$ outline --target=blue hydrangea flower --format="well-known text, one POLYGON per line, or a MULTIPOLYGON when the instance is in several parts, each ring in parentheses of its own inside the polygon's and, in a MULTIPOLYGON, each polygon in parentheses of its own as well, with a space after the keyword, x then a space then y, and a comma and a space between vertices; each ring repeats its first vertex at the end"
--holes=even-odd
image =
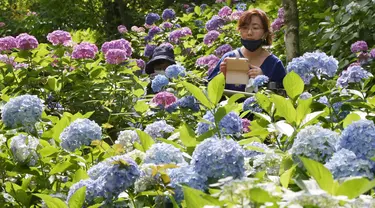
POLYGON ((304 93, 300 94, 299 99, 304 100, 306 100, 312 97, 312 96, 313 95, 308 92, 302 92, 304 93))
POLYGON ((200 8, 202 12, 206 9, 208 5, 206 4, 202 4, 201 3, 200 8))
POLYGON ((160 16, 158 14, 154 13, 151 13, 147 14, 147 15, 145 19, 146 24, 151 25, 155 23, 156 21, 160 20, 160 16))
POLYGON ((373 121, 367 120, 360 120, 352 123, 345 128, 342 132, 339 144, 339 147, 347 149, 353 152, 358 158, 365 159, 371 159, 375 154, 375 126, 373 121))
POLYGON ((168 79, 165 75, 160 75, 160 74, 156 76, 155 77, 152 81, 151 86, 151 87, 154 92, 159 92, 161 91, 163 87, 167 86, 169 84, 169 80, 168 79))
POLYGON ((239 11, 243 11, 247 10, 247 6, 246 3, 240 3, 236 4, 236 9, 239 11))
POLYGON ((359 83, 364 79, 366 79, 373 75, 362 68, 362 67, 358 65, 356 65, 349 67, 347 70, 343 71, 341 75, 337 80, 336 86, 339 87, 344 88, 348 86, 350 82, 351 83, 359 83))
POLYGON ((150 163, 157 164, 155 165, 166 164, 185 164, 186 162, 183 156, 181 151, 177 148, 170 144, 164 143, 156 143, 151 146, 151 148, 146 151, 146 155, 144 161, 143 161, 145 164, 150 163))
POLYGON ((257 142, 252 142, 248 144, 247 143, 244 147, 245 151, 245 157, 254 157, 261 154, 264 154, 264 152, 262 152, 255 150, 248 149, 245 147, 255 147, 260 149, 264 151, 270 150, 269 149, 269 148, 266 144, 257 142))
POLYGON ((202 28, 203 28, 203 26, 204 24, 202 20, 194 20, 194 23, 197 27, 202 28))
POLYGON ((175 189, 174 190, 174 196, 175 200, 179 203, 184 199, 184 196, 183 191, 181 185, 188 185, 189 187, 203 191, 206 190, 207 186, 206 184, 207 178, 195 172, 192 166, 184 166, 182 167, 176 168, 168 170, 168 174, 171 180, 170 184, 168 185, 175 189))
POLYGON ((70 188, 69 193, 68 191, 68 196, 66 201, 68 202, 74 193, 79 189, 84 186, 86 186, 86 192, 85 203, 87 203, 89 205, 95 204, 93 200, 97 197, 103 197, 104 195, 104 193, 101 185, 100 187, 98 183, 96 180, 89 179, 85 179, 87 180, 82 180, 77 183, 73 184, 70 188))
POLYGON ((163 21, 164 20, 169 20, 167 19, 171 20, 175 18, 175 11, 172 9, 165 9, 162 14, 163 21))
POLYGON ((175 130, 173 126, 167 124, 165 120, 160 120, 162 121, 157 121, 151 124, 147 125, 144 131, 148 134, 154 139, 159 138, 164 138, 166 132, 167 133, 171 133, 175 130))
POLYGON ((31 95, 26 94, 12 98, 3 106, 1 114, 3 123, 8 127, 15 128, 21 126, 26 128, 26 130, 32 130, 36 122, 40 120, 43 110, 43 105, 41 100, 37 96, 31 95))
POLYGON ((326 96, 323 96, 319 98, 317 102, 318 102, 327 106, 330 106, 328 99, 326 96))
POLYGON ((147 163, 149 164, 142 164, 140 167, 141 174, 139 178, 135 181, 134 187, 136 192, 139 193, 148 190, 152 190, 157 184, 161 182, 160 173, 154 174, 153 173, 153 169, 154 169, 156 165, 151 163, 147 163))
POLYGON ((134 146, 133 146, 135 142, 141 143, 138 135, 136 131, 134 130, 123 130, 125 131, 120 131, 118 138, 115 142, 116 144, 120 144, 124 147, 125 151, 125 152, 129 152, 133 150, 134 150, 134 146))
POLYGON ((195 98, 194 96, 185 96, 183 97, 177 101, 178 106, 181 108, 186 108, 190 109, 194 111, 199 111, 200 107, 199 109, 199 104, 195 98))
POLYGON ((183 66, 175 64, 168 66, 165 71, 167 77, 171 79, 172 78, 178 78, 178 76, 180 76, 184 77, 185 75, 185 68, 183 66))
POLYGON ((205 140, 199 144, 193 152, 191 164, 196 172, 200 175, 210 178, 218 179, 230 176, 234 178, 239 178, 243 176, 245 171, 244 166, 244 151, 238 143, 231 139, 219 139, 212 137, 205 140))
POLYGON ((253 112, 261 113, 262 111, 262 109, 256 101, 255 97, 250 97, 246 99, 243 104, 243 111, 245 111, 249 110, 253 112))
POLYGON ((269 82, 269 77, 268 77, 264 75, 259 75, 255 77, 253 84, 254 87, 259 87, 264 85, 269 82))
POLYGON ((39 144, 39 140, 36 138, 29 135, 20 134, 18 135, 13 137, 10 144, 10 148, 13 154, 13 157, 15 161, 22 164, 26 164, 29 166, 35 166, 39 158, 37 152, 37 148, 39 144))
POLYGON ((373 179, 374 175, 372 171, 371 170, 372 165, 369 161, 357 158, 357 157, 354 152, 350 151, 346 149, 342 149, 335 153, 334 153, 332 157, 325 165, 331 172, 336 180, 342 178, 360 176, 369 178, 370 180, 373 179))
POLYGON ((330 158, 336 150, 337 145, 339 140, 339 136, 337 133, 327 129, 325 129, 317 125, 312 126, 308 126, 303 129, 297 134, 290 152, 298 162, 298 156, 301 156, 309 158, 319 162, 324 163, 330 158))
POLYGON ((96 123, 95 122, 88 119, 78 119, 73 122, 67 127, 66 127, 60 135, 61 144, 60 144, 62 148, 66 150, 71 152, 74 151, 84 145, 88 146, 89 145, 90 145, 93 140, 101 140, 102 132, 102 130, 100 126, 96 123))
POLYGON ((328 56, 324 53, 320 52, 314 52, 312 53, 305 53, 303 56, 295 58, 290 62, 288 63, 287 68, 288 72, 294 71, 304 80, 305 84, 310 84, 311 79, 316 75, 319 79, 323 75, 330 77, 334 76, 338 68, 338 61, 334 58, 332 56, 328 56))
MULTIPOLYGON (((234 112, 229 112, 226 116, 225 115, 219 123, 219 129, 222 134, 234 134, 241 133, 242 127, 242 121, 240 117, 235 113, 234 112)), ((199 122, 197 126, 196 133, 200 135, 205 133, 211 129, 215 129, 215 121, 214 116, 209 110, 203 117, 204 121, 205 120, 209 122, 199 122)))

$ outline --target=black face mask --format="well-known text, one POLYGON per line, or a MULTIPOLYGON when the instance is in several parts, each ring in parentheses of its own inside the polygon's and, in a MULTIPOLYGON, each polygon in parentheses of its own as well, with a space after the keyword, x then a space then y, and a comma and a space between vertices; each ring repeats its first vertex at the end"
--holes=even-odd
POLYGON ((246 40, 241 38, 241 42, 244 47, 248 50, 252 52, 253 52, 259 48, 260 47, 261 47, 263 41, 262 39, 256 40, 246 40))

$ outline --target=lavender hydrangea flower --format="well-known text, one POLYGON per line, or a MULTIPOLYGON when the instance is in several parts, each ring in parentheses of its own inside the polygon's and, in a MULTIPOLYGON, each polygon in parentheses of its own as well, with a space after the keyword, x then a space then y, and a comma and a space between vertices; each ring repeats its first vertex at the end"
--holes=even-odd
POLYGON ((128 59, 126 51, 119 49, 109 49, 105 55, 106 63, 111 64, 115 64, 117 65, 122 63, 126 60, 128 59))
POLYGON ((175 18, 175 11, 172 9, 165 9, 162 14, 163 21, 164 20, 169 20, 167 19, 171 20, 175 18))
POLYGON ((366 177, 370 179, 374 179, 374 175, 371 170, 372 165, 369 161, 361 159, 358 159, 355 154, 355 153, 346 149, 342 149, 334 153, 332 157, 325 165, 332 173, 335 179, 339 179, 342 178, 359 176, 366 177))
POLYGON ((145 19, 145 21, 147 25, 151 25, 155 23, 156 21, 160 20, 160 16, 158 14, 154 13, 151 13, 147 14, 147 15, 145 19))
POLYGON ((98 51, 97 45, 86 42, 83 42, 79 44, 75 46, 74 46, 72 54, 72 58, 75 59, 93 59, 97 53, 98 51))
POLYGON ((359 83, 364 79, 366 79, 373 75, 372 74, 363 69, 361 66, 355 65, 354 66, 350 66, 347 70, 343 71, 341 75, 337 80, 336 86, 339 87, 344 88, 348 86, 350 82, 351 83, 359 83))
POLYGON ((249 110, 253 112, 261 113, 262 111, 262 109, 256 101, 255 96, 254 98, 253 96, 248 98, 244 101, 243 106, 243 111, 245 111, 249 110))
POLYGON ((258 155, 264 154, 265 153, 255 150, 257 149, 251 150, 253 149, 248 149, 245 147, 255 147, 264 151, 266 151, 270 149, 266 144, 257 142, 251 142, 251 143, 244 145, 245 153, 244 151, 245 157, 250 157, 250 158, 254 157, 258 155))
POLYGON ((339 136, 337 133, 327 129, 322 128, 321 126, 316 125, 314 126, 308 126, 301 130, 297 135, 294 141, 292 148, 289 151, 297 161, 299 156, 301 156, 309 158, 319 162, 324 163, 328 161, 336 150, 337 145, 339 140, 339 136))
POLYGON ((162 22, 164 23, 160 24, 160 27, 164 29, 171 29, 173 26, 173 24, 169 22, 162 22))
POLYGON ((226 53, 233 50, 232 46, 229 44, 224 44, 220 46, 215 50, 215 55, 219 57, 223 56, 226 53))
POLYGON ((167 77, 171 79, 172 78, 178 78, 179 76, 184 77, 185 75, 185 68, 183 66, 175 64, 168 66, 165 71, 167 77))
POLYGON ((269 77, 264 75, 259 75, 255 77, 254 81, 253 86, 258 87, 262 86, 269 82, 269 77))
POLYGON ((358 41, 354 43, 351 46, 351 50, 354 54, 355 53, 363 51, 367 51, 368 50, 368 46, 366 42, 364 41, 358 41))
POLYGON ((14 60, 15 58, 16 57, 4 55, 0 54, 0 62, 2 62, 6 64, 14 66, 16 63, 14 60))
POLYGON ((235 6, 238 11, 243 11, 247 10, 247 6, 246 3, 237 3, 239 4, 235 4, 237 5, 235 6))
POLYGON ((161 91, 163 87, 167 86, 169 82, 168 78, 166 76, 162 75, 158 74, 160 75, 154 76, 156 77, 152 80, 151 87, 154 92, 159 92, 161 91))
POLYGON ((9 51, 17 47, 16 38, 15 38, 11 36, 5 36, 7 37, 0 38, 0 52, 3 51, 9 51))
POLYGON ((119 25, 117 28, 119 33, 122 34, 124 34, 128 32, 127 28, 125 28, 127 27, 123 25, 119 25))
POLYGON ((200 8, 202 12, 209 6, 206 4, 201 4, 200 7, 200 8))
POLYGON ((134 150, 134 143, 136 142, 140 143, 140 140, 138 135, 136 131, 134 130, 123 130, 125 131, 120 131, 119 135, 116 141, 114 142, 117 144, 121 144, 124 148, 126 153, 127 152, 132 152, 130 151, 134 150))
POLYGON ((271 26, 273 31, 279 31, 284 24, 284 20, 280 18, 276 18, 272 23, 271 26))
POLYGON ((219 17, 224 18, 230 16, 232 13, 232 9, 230 8, 231 7, 225 6, 219 10, 218 15, 219 17))
POLYGON ((361 159, 366 159, 370 160, 375 154, 375 126, 373 121, 367 120, 361 120, 353 122, 349 125, 342 131, 341 138, 339 144, 339 149, 344 148, 354 152, 357 157, 361 159))
POLYGON ((144 69, 146 65, 145 61, 141 59, 137 59, 136 62, 138 67, 142 70, 144 70, 144 69))
POLYGON ((191 35, 192 35, 192 33, 191 29, 187 27, 182 27, 184 28, 177 29, 173 31, 169 34, 169 41, 175 44, 178 44, 179 43, 181 38, 191 35))
POLYGON ((43 105, 41 100, 37 96, 33 95, 28 95, 26 94, 12 98, 4 105, 1 113, 3 122, 6 126, 11 128, 15 128, 19 126, 25 127, 28 131, 34 129, 32 128, 36 122, 40 120, 43 110, 43 105))
POLYGON ((165 43, 160 44, 160 46, 167 47, 171 49, 175 48, 174 47, 173 45, 168 42, 163 42, 165 43))
POLYGON ((370 51, 370 55, 372 59, 375 59, 375 48, 370 51))
POLYGON ((22 33, 16 37, 16 40, 17 48, 23 50, 28 50, 37 48, 39 44, 36 38, 35 37, 30 35, 26 33, 22 33))
POLYGON ((47 40, 53 44, 54 45, 61 45, 68 46, 72 40, 70 33, 62 30, 56 30, 47 35, 47 40))
POLYGON ((203 40, 204 44, 208 45, 212 45, 213 42, 218 38, 220 34, 219 32, 215 30, 212 30, 210 31, 205 35, 203 40))
POLYGON ((304 100, 306 100, 312 97, 312 96, 313 95, 308 92, 302 92, 304 93, 300 94, 299 99, 304 100))
POLYGON ((185 166, 181 167, 168 170, 168 174, 171 180, 170 184, 168 185, 175 189, 174 190, 174 197, 178 204, 179 203, 184 199, 184 196, 183 191, 181 185, 188 185, 189 187, 203 191, 207 189, 207 185, 205 184, 207 180, 207 178, 195 172, 192 166, 185 166))
POLYGON ((215 67, 219 61, 220 59, 214 55, 207 55, 209 56, 205 56, 198 58, 195 64, 198 66, 205 67, 207 66, 208 68, 208 72, 206 73, 210 74, 215 67))
POLYGON ((177 148, 170 144, 164 143, 156 143, 151 146, 151 148, 146 151, 146 155, 144 161, 143 161, 145 164, 150 163, 157 164, 155 165, 168 164, 177 164, 181 165, 186 164, 186 161, 185 161, 181 151, 177 148))
POLYGON ((154 50, 157 46, 155 45, 147 44, 144 51, 144 56, 148 57, 152 56, 154 50))
POLYGON ((29 166, 35 166, 39 158, 37 152, 37 148, 39 144, 39 140, 36 138, 29 135, 20 134, 14 137, 13 137, 10 144, 10 148, 12 152, 14 160, 19 163, 23 164, 27 164, 29 166))
POLYGON ((244 11, 235 11, 231 14, 230 19, 233 20, 237 20, 235 21, 239 20, 239 19, 244 11))
POLYGON ((160 33, 162 30, 157 26, 152 26, 148 33, 148 36, 153 37, 158 33, 160 33))
MULTIPOLYGON (((219 123, 219 129, 222 134, 237 134, 241 132, 242 128, 242 121, 240 117, 235 113, 234 112, 229 112, 226 116, 225 115, 219 123)), ((207 121, 203 122, 199 122, 197 126, 196 132, 199 136, 205 133, 210 130, 215 128, 215 119, 213 114, 209 111, 202 118, 207 121)))
POLYGON ((88 146, 89 145, 90 145, 93 140, 100 140, 102 135, 102 130, 100 126, 96 123, 95 122, 88 119, 77 119, 64 129, 60 136, 61 143, 60 144, 62 148, 68 151, 72 152, 84 145, 88 146))
POLYGON ((218 30, 224 25, 225 21, 225 20, 220 17, 216 15, 214 15, 210 20, 206 22, 205 28, 209 31, 214 30, 218 30))
POLYGON ((103 196, 104 194, 102 188, 97 181, 90 179, 85 179, 87 180, 82 180, 77 183, 73 184, 70 188, 69 192, 68 193, 67 201, 69 201, 69 200, 77 190, 85 186, 86 187, 85 198, 85 203, 90 204, 88 205, 94 204, 94 199, 97 197, 103 196))
POLYGON ((327 106, 330 106, 327 96, 323 96, 319 98, 317 102, 318 102, 327 106))
POLYGON ((175 130, 173 126, 167 124, 165 120, 160 120, 162 121, 157 121, 151 124, 147 125, 144 131, 148 134, 154 139, 159 138, 164 138, 165 134, 167 133, 171 133, 175 130))
POLYGON ((191 164, 193 168, 199 175, 204 176, 210 178, 218 179, 230 176, 234 178, 241 178, 244 174, 244 151, 238 143, 231 139, 227 139, 207 138, 197 146, 193 152, 191 164))
POLYGON ((199 111, 199 103, 198 105, 197 101, 194 96, 187 96, 183 97, 176 102, 178 102, 178 106, 181 108, 185 108, 192 109, 194 111, 199 111))
POLYGON ((317 52, 312 53, 305 53, 303 56, 295 58, 290 62, 288 63, 287 68, 288 72, 294 71, 304 80, 305 84, 310 84, 311 79, 316 75, 319 79, 323 75, 330 77, 334 76, 338 68, 338 61, 334 58, 332 56, 328 57, 325 53, 317 52))
POLYGON ((126 56, 129 57, 132 55, 132 49, 131 44, 130 42, 126 40, 121 38, 122 39, 115 40, 109 41, 111 42, 106 42, 103 44, 101 49, 104 54, 105 54, 111 49, 120 49, 125 51, 126 52, 126 56))

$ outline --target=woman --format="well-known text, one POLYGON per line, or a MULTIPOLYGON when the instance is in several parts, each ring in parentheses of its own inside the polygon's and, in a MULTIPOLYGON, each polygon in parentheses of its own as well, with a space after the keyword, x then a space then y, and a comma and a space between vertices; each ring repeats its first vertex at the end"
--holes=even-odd
MULTIPOLYGON (((238 31, 240 32, 242 47, 236 49, 240 57, 249 59, 249 69, 248 74, 249 78, 254 78, 259 75, 264 75, 268 76, 271 82, 275 82, 280 86, 282 86, 282 81, 286 74, 286 71, 281 61, 276 57, 261 46, 270 46, 272 43, 272 34, 268 17, 262 10, 257 9, 253 9, 244 12, 238 20, 238 31)), ((236 57, 236 53, 234 50, 223 55, 216 66, 208 77, 209 81, 222 71, 226 75, 226 57, 236 57)), ((245 91, 245 85, 226 84, 226 89, 240 91, 245 91)))

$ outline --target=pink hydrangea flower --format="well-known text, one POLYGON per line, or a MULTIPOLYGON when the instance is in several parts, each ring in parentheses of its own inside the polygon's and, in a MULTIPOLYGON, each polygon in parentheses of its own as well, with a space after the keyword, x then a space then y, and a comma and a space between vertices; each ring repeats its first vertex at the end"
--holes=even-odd
POLYGON ((172 93, 163 91, 165 92, 160 92, 155 95, 151 101, 153 103, 159 106, 160 107, 167 108, 174 103, 177 102, 177 98, 172 93))
POLYGON ((375 48, 370 51, 371 58, 375 59, 375 48))
POLYGON ((242 15, 243 11, 236 11, 231 14, 231 18, 229 19, 234 20, 239 20, 240 16, 242 15))
POLYGON ((93 59, 98 51, 97 45, 86 42, 83 42, 77 45, 73 48, 72 57, 74 59, 93 59))
POLYGON ((126 60, 128 59, 126 51, 121 49, 109 49, 105 54, 105 58, 107 63, 112 64, 118 64, 122 63, 126 60))
POLYGON ((129 57, 133 54, 132 53, 131 43, 124 39, 117 39, 119 40, 114 40, 109 42, 105 42, 102 46, 102 49, 101 49, 104 54, 106 54, 109 49, 120 49, 125 51, 128 58, 129 57))
POLYGON ((5 36, 7 37, 0 38, 0 51, 9 51, 17 47, 16 39, 14 37, 10 36, 5 36))
POLYGON ((0 22, 0 28, 5 26, 6 24, 4 22, 0 22))
POLYGON ((71 41, 72 41, 72 37, 71 37, 70 33, 62 30, 56 30, 47 35, 47 40, 53 44, 54 45, 62 45, 66 46, 70 45, 71 41))
POLYGON ((39 44, 36 38, 35 37, 30 35, 26 33, 22 33, 16 37, 16 40, 17 48, 22 50, 26 50, 33 49, 37 48, 39 44))
POLYGON ((127 29, 126 26, 123 25, 119 25, 117 28, 119 33, 122 34, 123 34, 129 31, 127 29))
POLYGON ((219 17, 224 18, 225 18, 231 15, 232 13, 232 9, 230 7, 226 6, 225 6, 219 10, 218 15, 219 17))
POLYGON ((242 121, 242 129, 244 133, 246 133, 250 131, 249 127, 250 125, 250 120, 249 120, 245 118, 240 120, 242 121))

